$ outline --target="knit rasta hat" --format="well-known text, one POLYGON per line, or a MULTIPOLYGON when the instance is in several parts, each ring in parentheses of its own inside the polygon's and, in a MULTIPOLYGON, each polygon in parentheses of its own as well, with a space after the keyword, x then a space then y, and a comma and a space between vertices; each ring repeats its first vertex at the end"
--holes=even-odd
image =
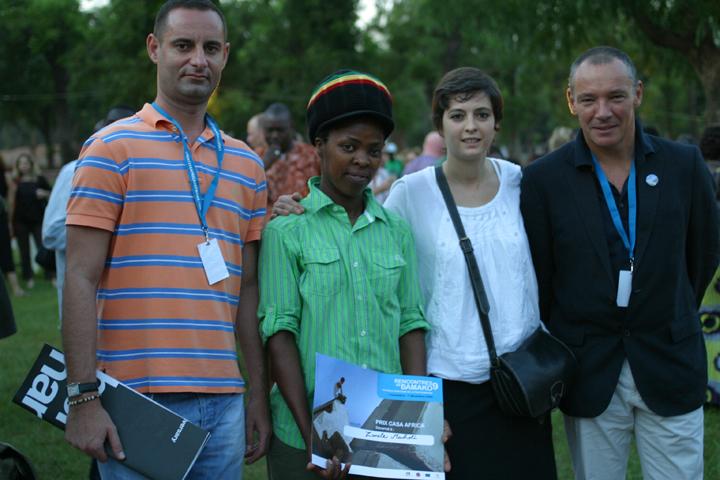
POLYGON ((313 91, 307 106, 307 121, 310 142, 314 142, 318 133, 331 124, 338 121, 356 116, 372 116, 380 122, 386 139, 394 129, 394 123, 392 117, 392 99, 388 88, 376 78, 364 73, 345 69, 337 71, 323 79, 313 91))

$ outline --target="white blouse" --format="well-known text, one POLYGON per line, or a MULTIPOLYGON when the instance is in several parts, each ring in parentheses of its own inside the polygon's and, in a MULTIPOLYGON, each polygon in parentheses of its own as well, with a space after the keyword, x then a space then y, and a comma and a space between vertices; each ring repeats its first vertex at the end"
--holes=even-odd
MULTIPOLYGON (((479 383, 489 380, 489 358, 466 264, 450 217, 435 178, 434 167, 429 167, 395 181, 384 206, 408 220, 414 235, 417 249, 419 280, 425 301, 425 313, 433 329, 427 334, 428 374, 451 380, 479 383)), ((457 207, 466 232, 472 243, 490 305, 489 316, 498 355, 515 349, 540 325, 537 284, 519 205, 521 172, 520 167, 501 159, 490 159, 497 172, 500 184, 498 192, 491 201, 480 207, 457 207)))

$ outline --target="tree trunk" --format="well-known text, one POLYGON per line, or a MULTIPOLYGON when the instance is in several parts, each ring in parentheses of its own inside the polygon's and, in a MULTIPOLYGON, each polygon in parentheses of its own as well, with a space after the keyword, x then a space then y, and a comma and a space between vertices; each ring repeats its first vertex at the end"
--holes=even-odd
POLYGON ((42 136, 45 147, 45 152, 47 163, 47 168, 53 168, 54 146, 53 138, 52 133, 52 122, 50 122, 48 117, 44 115, 42 123, 39 129, 42 136))
MULTIPOLYGON (((70 115, 68 102, 66 98, 61 98, 56 101, 55 108, 55 113, 57 121, 57 138, 60 148, 61 166, 73 160, 77 157, 77 153, 73 147, 73 120, 70 115)), ((52 159, 49 165, 50 169, 54 167, 54 159, 52 159)))
MULTIPOLYGON (((56 62, 54 58, 47 58, 48 62, 52 69, 52 73, 55 97, 53 104, 54 115, 56 122, 56 128, 57 140, 60 146, 61 164, 64 164, 74 159, 77 153, 72 147, 74 127, 73 119, 71 118, 69 104, 67 96, 70 79, 69 72, 60 62, 56 62)), ((54 158, 48 157, 48 168, 54 168, 54 158)))
POLYGON ((443 60, 443 66, 445 73, 459 66, 459 56, 463 41, 463 39, 459 28, 455 28, 445 42, 445 52, 443 60))
POLYGON ((676 14, 688 15, 691 21, 686 21, 685 25, 695 26, 683 29, 664 26, 653 21, 652 12, 645 10, 648 4, 644 2, 629 2, 623 7, 629 12, 640 29, 648 38, 655 45, 673 50, 684 56, 696 72, 703 86, 705 97, 705 120, 708 124, 720 121, 720 49, 714 42, 712 30, 708 29, 698 38, 698 30, 701 19, 697 17, 696 12, 689 10, 678 11, 676 14))
POLYGON ((704 52, 699 55, 698 61, 698 65, 694 65, 703 87, 706 102, 705 115, 705 121, 707 125, 720 123, 720 49, 715 48, 714 51, 704 52))

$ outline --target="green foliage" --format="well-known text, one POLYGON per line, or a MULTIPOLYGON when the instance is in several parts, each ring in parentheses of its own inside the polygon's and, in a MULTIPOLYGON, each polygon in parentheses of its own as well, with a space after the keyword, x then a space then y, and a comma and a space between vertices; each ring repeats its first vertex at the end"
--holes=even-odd
POLYGON ((80 12, 77 0, 0 0, 0 21, 3 26, 3 40, 0 44, 0 78, 2 106, 0 110, 0 121, 6 122, 21 119, 30 126, 41 132, 47 144, 51 143, 51 132, 62 125, 65 135, 60 135, 57 140, 64 143, 64 148, 68 150, 71 131, 67 130, 70 114, 68 107, 68 98, 71 94, 68 88, 70 73, 68 64, 76 45, 83 40, 84 19, 80 12))
POLYGON ((87 39, 77 50, 73 63, 73 76, 72 87, 74 91, 85 93, 74 99, 75 111, 81 115, 82 123, 83 139, 90 135, 96 122, 104 117, 110 108, 117 105, 122 105, 139 110, 145 102, 151 101, 155 95, 155 69, 146 52, 145 39, 148 33, 152 31, 156 11, 163 2, 162 0, 141 1, 112 0, 108 5, 87 15, 87 39))
MULTIPOLYGON (((291 106, 298 132, 304 132, 305 104, 313 87, 326 75, 339 68, 359 68, 381 77, 393 94, 398 127, 393 139, 402 145, 418 145, 430 128, 430 99, 435 84, 445 71, 463 65, 477 66, 495 77, 505 97, 505 119, 496 143, 508 146, 513 156, 522 159, 547 138, 556 125, 574 126, 576 122, 567 112, 564 97, 568 66, 576 55, 594 45, 607 44, 620 47, 634 58, 646 87, 641 117, 672 138, 685 131, 698 135, 720 103, 720 2, 713 0, 609 0, 603 3, 586 0, 507 0, 499 3, 488 0, 378 0, 378 15, 363 29, 357 25, 358 0, 222 0, 232 50, 224 77, 210 108, 225 130, 242 138, 248 118, 278 100, 291 106)), ((77 0, 0 0, 0 20, 4 26, 0 52, 0 119, 27 138, 31 127, 45 135, 48 142, 71 135, 78 146, 111 105, 123 104, 138 109, 155 95, 155 68, 146 55, 145 40, 161 0, 111 0, 105 7, 81 13, 77 0)))
MULTIPOLYGON (((635 61, 648 88, 641 114, 645 121, 660 126, 664 134, 673 137, 683 132, 699 134, 703 126, 701 119, 706 97, 715 96, 694 70, 687 57, 694 47, 688 44, 687 51, 662 48, 638 27, 636 8, 645 8, 644 15, 659 15, 666 19, 665 29, 679 28, 673 22, 677 13, 687 11, 687 2, 599 2, 556 0, 490 2, 485 0, 459 1, 448 0, 440 7, 430 0, 401 1, 381 12, 381 17, 372 27, 388 46, 381 59, 387 67, 383 70, 389 83, 398 78, 406 89, 410 84, 421 85, 429 98, 434 83, 441 73, 461 65, 478 66, 496 79, 505 97, 505 117, 497 142, 508 146, 513 157, 523 157, 548 138, 553 128, 559 125, 573 126, 576 122, 568 113, 564 98, 569 64, 578 54, 595 45, 614 45, 628 52, 635 61), (676 9, 665 13, 668 5, 676 9)), ((683 28, 700 30, 713 22, 720 4, 708 2, 684 20, 683 28)), ((408 106, 398 105, 398 118, 420 117, 417 112, 427 104, 415 102, 408 106)), ((413 142, 419 142, 419 133, 414 131, 413 142)))
POLYGON ((225 71, 218 102, 221 106, 220 120, 225 129, 244 133, 246 120, 254 114, 264 110, 271 102, 284 102, 291 108, 299 132, 304 132, 304 120, 305 106, 312 89, 323 77, 340 68, 358 68, 360 59, 356 48, 360 37, 355 25, 357 0, 339 0, 332 2, 317 0, 296 1, 290 0, 263 1, 258 0, 223 4, 228 23, 231 46, 231 59, 225 71))
POLYGON ((496 79, 505 97, 505 116, 498 142, 510 145, 515 150, 528 149, 532 144, 549 134, 553 124, 547 120, 562 98, 562 82, 559 86, 553 81, 542 81, 542 75, 556 77, 557 63, 549 63, 543 55, 535 54, 532 39, 526 32, 534 31, 529 13, 518 14, 517 2, 504 2, 500 4, 486 0, 461 1, 447 0, 438 10, 438 3, 430 0, 398 2, 390 11, 385 11, 372 28, 371 34, 381 35, 388 47, 381 57, 383 76, 390 85, 399 85, 395 90, 397 115, 403 128, 413 128, 408 133, 413 144, 421 143, 423 135, 432 127, 427 120, 429 109, 429 102, 435 84, 445 71, 465 65, 481 68, 496 79), (406 92, 424 92, 425 101, 402 102, 406 92), (402 121, 415 118, 415 122, 409 124, 402 121), (483 12, 477 15, 468 12, 483 12))

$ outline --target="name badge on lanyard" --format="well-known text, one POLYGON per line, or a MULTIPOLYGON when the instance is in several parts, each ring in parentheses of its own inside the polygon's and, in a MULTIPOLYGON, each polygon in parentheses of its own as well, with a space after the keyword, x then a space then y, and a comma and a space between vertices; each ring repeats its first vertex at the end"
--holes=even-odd
POLYGON ((616 303, 618 307, 628 307, 632 289, 632 285, 634 265, 634 250, 636 238, 637 202, 636 191, 636 181, 635 160, 631 164, 630 173, 628 181, 628 220, 629 236, 625 229, 607 178, 594 155, 592 155, 594 169, 614 225, 628 253, 629 259, 629 269, 619 271, 616 303))
POLYGON ((212 238, 197 245, 200 256, 209 285, 212 285, 224 279, 229 277, 229 273, 221 251, 216 239, 212 238))
POLYGON ((224 147, 219 129, 213 119, 207 113, 205 118, 214 135, 217 155, 217 171, 206 193, 202 195, 200 191, 199 180, 195 163, 190 150, 187 137, 179 123, 154 102, 152 106, 176 127, 181 137, 185 164, 188 175, 192 196, 195 204, 204 237, 204 241, 197 245, 198 250, 209 285, 212 285, 230 276, 219 245, 216 238, 210 239, 209 229, 206 219, 209 208, 214 198, 220 174, 224 153, 224 147))

